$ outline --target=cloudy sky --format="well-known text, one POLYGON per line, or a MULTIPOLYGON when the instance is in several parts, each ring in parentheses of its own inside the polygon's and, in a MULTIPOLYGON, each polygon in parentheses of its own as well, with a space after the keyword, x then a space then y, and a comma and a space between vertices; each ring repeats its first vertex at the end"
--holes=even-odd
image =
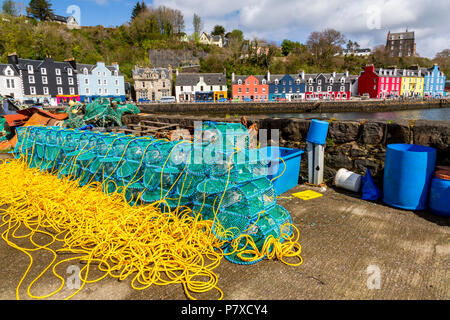
MULTIPOLYGON (((374 47, 380 44, 385 44, 387 32, 403 31, 407 28, 415 33, 418 53, 422 56, 433 58, 437 52, 450 47, 450 0, 435 0, 431 1, 417 0, 298 0, 146 0, 147 5, 157 6, 162 5, 181 10, 185 18, 186 32, 192 32, 192 17, 195 12, 203 19, 205 31, 211 31, 214 25, 219 24, 224 26, 226 30, 239 29, 243 30, 246 38, 260 38, 279 43, 285 38, 305 43, 311 31, 320 31, 326 28, 333 28, 339 30, 349 39, 358 41, 362 47, 374 47)), ((69 5, 77 5, 80 9, 82 25, 99 25, 112 26, 119 25, 129 20, 130 13, 137 0, 60 0, 52 1, 56 14, 65 14, 69 5)))

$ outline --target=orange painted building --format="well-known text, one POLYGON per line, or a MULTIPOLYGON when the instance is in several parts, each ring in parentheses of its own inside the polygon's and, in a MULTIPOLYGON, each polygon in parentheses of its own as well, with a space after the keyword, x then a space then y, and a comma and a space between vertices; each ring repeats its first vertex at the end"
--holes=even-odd
POLYGON ((244 75, 236 76, 233 72, 232 77, 232 96, 234 100, 247 101, 268 101, 269 97, 269 87, 266 75, 260 75, 256 76, 250 75, 251 76, 244 75))

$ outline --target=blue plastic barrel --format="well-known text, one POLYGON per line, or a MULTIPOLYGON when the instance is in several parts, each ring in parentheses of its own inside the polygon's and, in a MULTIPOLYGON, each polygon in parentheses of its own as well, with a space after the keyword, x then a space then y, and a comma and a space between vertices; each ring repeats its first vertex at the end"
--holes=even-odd
POLYGON ((394 207, 410 210, 425 210, 427 207, 427 203, 431 180, 435 168, 436 160, 436 150, 433 148, 419 145, 407 144, 392 144, 387 146, 384 173, 384 182, 383 199, 384 203, 394 207))
POLYGON ((279 147, 268 147, 259 149, 262 153, 272 160, 269 169, 268 179, 271 180, 275 179, 273 182, 277 196, 286 192, 297 186, 299 181, 301 160, 301 156, 304 152, 303 150, 279 147), (279 158, 283 159, 282 162, 279 158))
POLYGON ((446 172, 438 171, 434 177, 432 178, 430 191, 429 202, 429 207, 434 214, 447 217, 450 217, 450 172, 446 172))
POLYGON ((316 144, 323 145, 326 143, 326 139, 328 132, 329 124, 327 121, 323 121, 314 119, 311 122, 307 136, 306 140, 309 142, 316 144))

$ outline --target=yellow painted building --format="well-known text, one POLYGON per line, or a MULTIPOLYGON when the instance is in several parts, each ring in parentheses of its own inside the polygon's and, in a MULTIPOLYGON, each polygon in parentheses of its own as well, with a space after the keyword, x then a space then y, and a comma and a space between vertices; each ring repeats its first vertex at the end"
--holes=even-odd
POLYGON ((223 98, 226 99, 228 98, 228 94, 227 91, 214 91, 214 102, 217 102, 218 100, 223 98))
POLYGON ((423 97, 424 87, 424 77, 420 73, 420 71, 412 70, 403 70, 402 79, 402 83, 400 89, 400 95, 408 97, 418 96, 423 97))

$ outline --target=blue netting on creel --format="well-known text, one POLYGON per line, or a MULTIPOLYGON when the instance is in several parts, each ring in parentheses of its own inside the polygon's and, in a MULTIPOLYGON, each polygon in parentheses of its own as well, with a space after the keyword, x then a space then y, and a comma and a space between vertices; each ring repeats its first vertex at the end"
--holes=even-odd
MULTIPOLYGON (((170 141, 148 137, 136 137, 131 135, 106 133, 49 127, 31 127, 17 128, 18 142, 14 150, 16 157, 24 156, 31 167, 47 170, 78 181, 81 186, 94 182, 102 183, 104 192, 108 194, 115 192, 121 193, 126 201, 131 205, 158 203, 162 211, 178 209, 182 213, 184 207, 192 208, 192 215, 201 215, 201 219, 213 221, 213 231, 216 237, 229 242, 244 234, 251 235, 257 246, 262 246, 269 235, 279 235, 279 226, 284 221, 290 221, 289 214, 277 204, 274 186, 267 177, 270 160, 257 150, 248 150, 248 131, 241 125, 208 122, 196 131, 196 136, 193 143, 189 141, 170 141)), ((232 255, 228 259, 236 263, 247 263, 232 255)))

